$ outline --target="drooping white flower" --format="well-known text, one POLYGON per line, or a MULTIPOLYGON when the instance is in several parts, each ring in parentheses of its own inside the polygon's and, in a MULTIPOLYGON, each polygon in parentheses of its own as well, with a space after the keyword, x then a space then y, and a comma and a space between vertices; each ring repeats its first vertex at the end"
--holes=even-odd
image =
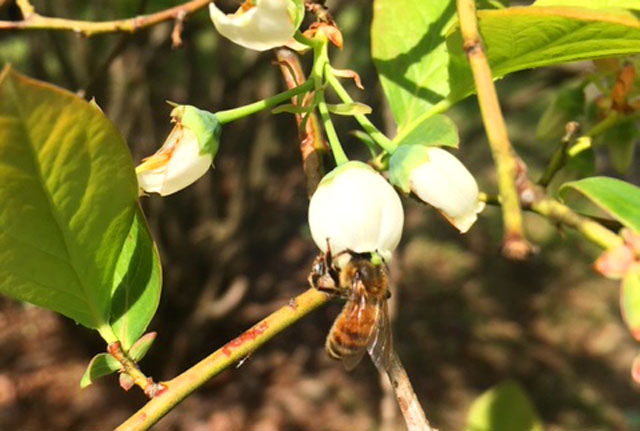
POLYGON ((220 34, 233 42, 246 48, 262 51, 285 45, 291 41, 304 16, 304 5, 302 0, 246 0, 234 14, 225 14, 212 2, 209 8, 211 18, 215 27, 220 34))
POLYGON ((212 165, 213 159, 217 151, 220 132, 220 125, 214 114, 186 105, 180 105, 173 109, 171 113, 172 121, 176 123, 162 146, 156 153, 144 159, 142 163, 136 167, 136 172, 139 186, 145 193, 157 193, 163 196, 169 195, 185 188, 204 175, 212 165))
POLYGON ((391 185, 375 170, 362 162, 352 161, 335 168, 323 178, 311 199, 309 207, 309 224, 312 236, 318 247, 324 252, 327 248, 328 238, 332 254, 335 255, 347 249, 360 253, 377 252, 384 260, 389 260, 400 240, 403 227, 404 215, 400 198, 391 185))
POLYGON ((438 147, 419 145, 400 146, 390 158, 390 181, 407 193, 412 192, 424 202, 433 206, 453 225, 462 233, 466 233, 477 219, 477 214, 483 210, 485 204, 478 199, 479 192, 477 184, 473 176, 459 160, 449 152, 438 147))

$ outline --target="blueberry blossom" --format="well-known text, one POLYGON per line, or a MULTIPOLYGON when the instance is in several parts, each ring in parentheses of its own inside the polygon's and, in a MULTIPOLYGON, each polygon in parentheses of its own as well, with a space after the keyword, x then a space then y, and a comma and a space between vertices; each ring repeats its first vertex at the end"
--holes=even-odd
POLYGON ((220 131, 220 125, 214 114, 199 109, 188 105, 179 105, 174 108, 170 114, 175 125, 162 146, 156 153, 144 159, 140 165, 136 167, 136 172, 139 186, 145 193, 157 193, 164 196, 174 193, 188 186, 204 175, 212 165, 217 150, 220 131))
POLYGON ((401 145, 392 155, 389 166, 390 176, 390 181, 406 193, 412 192, 424 202, 434 207, 453 225, 462 233, 467 232, 477 219, 477 215, 484 207, 484 203, 478 200, 479 191, 475 179, 461 162, 449 152, 438 147, 419 145, 401 145))
POLYGON ((300 25, 304 16, 304 5, 302 0, 246 0, 234 14, 226 14, 219 10, 214 3, 209 4, 210 16, 217 31, 224 37, 241 46, 258 51, 262 51, 285 45, 293 41, 294 34, 300 25))
POLYGON ((377 252, 383 259, 388 260, 400 241, 404 219, 403 208, 398 195, 390 184, 370 166, 358 161, 351 161, 335 168, 322 179, 310 202, 309 209, 309 224, 312 236, 316 244, 325 253, 328 239, 333 256, 347 249, 360 253, 369 252, 377 252))

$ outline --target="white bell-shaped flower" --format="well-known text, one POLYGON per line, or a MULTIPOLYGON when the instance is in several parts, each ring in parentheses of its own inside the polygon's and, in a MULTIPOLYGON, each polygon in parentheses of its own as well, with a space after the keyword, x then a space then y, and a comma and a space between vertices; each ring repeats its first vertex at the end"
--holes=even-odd
POLYGON ((243 47, 259 51, 263 51, 284 45, 293 41, 293 37, 304 16, 304 5, 301 0, 246 0, 234 14, 225 14, 212 2, 209 7, 211 20, 219 33, 226 38, 243 47))
POLYGON ((309 224, 312 236, 316 244, 325 253, 327 249, 327 239, 333 256, 347 249, 360 253, 376 252, 384 259, 388 261, 400 241, 404 218, 403 208, 399 196, 389 183, 371 167, 361 162, 351 161, 336 168, 323 178, 311 199, 309 207, 309 224))
POLYGON ((479 191, 478 186, 473 176, 459 160, 449 152, 438 147, 419 145, 406 145, 398 148, 391 157, 390 164, 390 181, 407 193, 411 191, 424 202, 433 206, 453 225, 462 233, 466 233, 477 219, 477 214, 483 210, 485 204, 478 199, 479 191))
POLYGON ((157 193, 163 196, 169 195, 185 188, 204 175, 212 165, 213 159, 217 151, 220 131, 220 126, 215 115, 191 106, 182 105, 175 108, 171 113, 172 119, 176 124, 159 150, 151 156, 147 157, 136 169, 137 178, 139 187, 146 193, 157 193))

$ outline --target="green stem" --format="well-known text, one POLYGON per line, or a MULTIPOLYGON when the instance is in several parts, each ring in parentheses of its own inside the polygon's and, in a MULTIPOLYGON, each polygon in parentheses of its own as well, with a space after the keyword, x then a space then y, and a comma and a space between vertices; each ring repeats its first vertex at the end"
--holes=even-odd
POLYGON ((602 120, 596 124, 583 135, 585 136, 594 137, 619 124, 629 121, 635 120, 640 118, 640 111, 635 111, 630 114, 621 114, 613 110, 609 115, 602 120))
POLYGON ((114 343, 118 341, 118 339, 111 326, 107 324, 105 324, 97 328, 97 330, 100 335, 105 341, 108 345, 114 343))
POLYGON ((320 114, 327 137, 330 147, 336 163, 339 166, 349 161, 349 160, 341 145, 329 114, 329 112, 324 99, 324 95, 321 95, 318 104, 318 110, 320 114))
POLYGON ((142 431, 147 430, 189 395, 212 378, 233 364, 245 358, 277 334, 316 308, 329 301, 330 296, 320 292, 314 288, 310 288, 236 338, 170 381, 161 383, 162 390, 143 407, 118 427, 115 431, 142 431))
MULTIPOLYGON (((523 207, 523 209, 535 212, 553 222, 565 225, 574 229, 588 240, 604 249, 609 249, 621 245, 623 242, 622 238, 596 221, 587 217, 581 216, 565 205, 550 197, 543 195, 538 197, 531 203, 523 207)), ((500 206, 501 202, 500 196, 479 192, 479 200, 488 203, 486 204, 500 206)))
POLYGON ((299 94, 307 92, 314 88, 314 83, 312 80, 308 80, 299 86, 263 100, 258 101, 247 105, 231 109, 216 112, 215 114, 221 124, 225 124, 253 114, 273 107, 299 94))
MULTIPOLYGON (((385 135, 363 114, 355 114, 355 118, 361 126, 379 146, 389 153, 393 153, 397 147, 389 138, 385 135)), ((326 75, 326 79, 328 83, 342 101, 346 103, 354 103, 354 101, 330 69, 328 69, 326 75)))
POLYGON ((550 160, 543 174, 538 182, 539 185, 546 188, 549 184, 557 172, 565 165, 568 158, 567 151, 572 140, 574 139, 575 135, 579 129, 579 126, 577 122, 568 122, 565 127, 565 133, 550 160))
POLYGON ((328 49, 328 40, 313 44, 314 58, 314 62, 311 73, 310 79, 314 84, 314 103, 318 108, 332 153, 338 166, 349 161, 341 145, 337 134, 330 117, 325 98, 324 91, 324 78, 329 75, 328 70, 329 66, 328 49))
POLYGON ((609 249, 621 245, 623 242, 622 238, 597 222, 576 213, 568 207, 553 199, 548 197, 544 197, 533 202, 530 206, 531 210, 550 219, 564 224, 573 228, 579 232, 587 239, 604 249, 609 249))

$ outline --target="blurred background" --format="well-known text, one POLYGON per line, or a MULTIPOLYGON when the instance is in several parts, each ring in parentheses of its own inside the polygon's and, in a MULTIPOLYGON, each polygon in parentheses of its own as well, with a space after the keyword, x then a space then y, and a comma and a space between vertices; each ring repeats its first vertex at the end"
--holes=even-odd
MULTIPOLYGON (((620 319, 617 284, 598 277, 589 269, 599 250, 531 213, 526 215, 527 232, 542 251, 527 262, 507 262, 500 255, 501 225, 499 209, 489 206, 469 233, 461 236, 432 209, 405 198, 406 220, 404 236, 392 265, 395 344, 431 423, 443 431, 463 429, 469 404, 483 391, 507 379, 516 380, 529 394, 548 430, 640 430, 640 390, 631 382, 629 367, 638 349, 620 319)), ((140 366, 157 380, 170 379, 306 289, 306 278, 316 252, 306 224, 307 200, 294 118, 288 114, 272 116, 267 112, 225 126, 215 169, 188 189, 167 198, 152 196, 142 200, 164 266, 164 286, 160 306, 150 328, 160 335, 140 366)), ((135 162, 155 151, 170 130, 168 100, 217 112, 263 98, 285 89, 273 52, 257 53, 233 45, 217 35, 204 9, 186 20, 181 48, 171 49, 171 22, 129 35, 108 35, 85 39, 70 33, 41 31, 0 34, 0 59, 22 73, 95 99, 128 142, 135 162)), ((324 340, 341 305, 337 300, 294 325, 256 352, 238 368, 229 369, 198 390, 153 428, 158 431, 399 430, 405 428, 394 402, 368 359, 349 373, 324 353, 324 340)), ((137 387, 125 394, 112 375, 81 391, 78 383, 90 358, 106 348, 99 335, 53 313, 2 297, 0 301, 0 430, 111 430, 146 402, 137 387)), ((589 62, 513 74, 497 83, 512 142, 537 179, 556 144, 536 141, 535 126, 558 88, 580 79, 593 68, 589 62)), ((361 92, 347 82, 351 95, 374 108, 373 121, 393 136, 393 129, 370 54, 371 1, 326 1, 344 34, 345 49, 331 52, 334 66, 358 71, 366 90, 361 92)), ((459 156, 477 178, 483 191, 496 192, 494 172, 475 98, 468 98, 449 112, 461 131, 459 156)), ((40 14, 91 20, 108 20, 157 11, 180 3, 167 0, 43 0, 32 2, 40 14)), ((349 156, 364 156, 363 147, 348 132, 357 126, 351 118, 338 117, 334 119, 349 156)), ((19 12, 11 0, 0 0, 0 19, 19 19, 19 12)), ((597 172, 616 176, 607 158, 597 153, 597 172)), ((626 178, 638 184, 640 173, 633 165, 626 178)), ((217 1, 227 11, 236 9, 238 1, 217 1)))

